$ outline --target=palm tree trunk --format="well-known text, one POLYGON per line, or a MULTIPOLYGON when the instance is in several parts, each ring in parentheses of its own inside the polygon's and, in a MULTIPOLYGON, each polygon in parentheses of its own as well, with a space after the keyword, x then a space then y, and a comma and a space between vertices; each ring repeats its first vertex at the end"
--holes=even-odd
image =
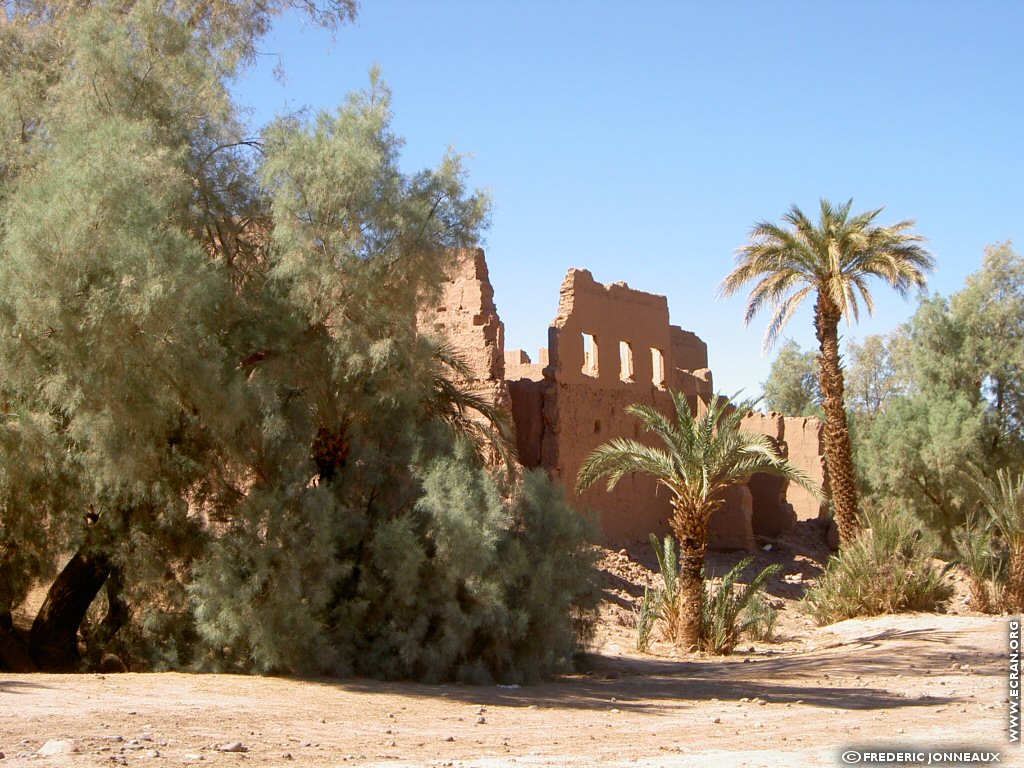
POLYGON ((673 512, 670 522, 670 527, 679 544, 679 597, 677 634, 673 641, 688 651, 698 650, 700 643, 703 607, 703 572, 707 542, 707 528, 714 506, 705 509, 687 510, 676 498, 673 502, 673 512))
POLYGON ((700 644, 703 607, 702 603, 703 595, 702 571, 704 563, 704 550, 687 549, 685 544, 680 542, 680 553, 679 594, 680 599, 679 612, 679 635, 677 641, 679 645, 689 651, 697 650, 700 644))
POLYGON ((857 496, 850 438, 844 403, 844 383, 839 349, 838 326, 841 315, 837 307, 820 293, 815 308, 815 327, 820 349, 819 366, 819 381, 823 401, 822 405, 825 417, 825 453, 834 512, 841 545, 847 545, 855 538, 860 529, 860 523, 857 514, 857 496))

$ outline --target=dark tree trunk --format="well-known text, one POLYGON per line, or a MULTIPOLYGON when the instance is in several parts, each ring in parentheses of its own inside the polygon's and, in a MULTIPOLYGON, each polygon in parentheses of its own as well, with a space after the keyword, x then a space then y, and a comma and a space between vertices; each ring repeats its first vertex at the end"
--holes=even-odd
POLYGON ((70 560, 53 583, 33 623, 30 634, 30 652, 37 665, 45 671, 73 671, 81 660, 77 639, 78 631, 88 609, 110 574, 111 568, 108 556, 86 550, 84 546, 70 560))
POLYGON ((9 611, 0 612, 0 670, 15 672, 37 672, 38 668, 29 655, 26 640, 23 635, 14 625, 12 615, 9 611))
POLYGON ((825 450, 830 489, 841 546, 848 545, 860 531, 860 524, 857 512, 857 496, 850 438, 844 403, 844 384, 839 349, 838 326, 841 315, 838 309, 820 293, 815 308, 815 326, 820 348, 819 369, 819 379, 825 418, 825 450))

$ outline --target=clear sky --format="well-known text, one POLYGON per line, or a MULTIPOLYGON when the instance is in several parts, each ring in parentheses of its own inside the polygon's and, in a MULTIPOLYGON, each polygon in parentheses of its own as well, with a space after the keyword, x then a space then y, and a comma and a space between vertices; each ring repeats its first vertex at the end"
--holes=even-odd
MULTIPOLYGON (((291 16, 281 18, 264 44, 267 54, 234 90, 258 127, 278 113, 304 107, 333 109, 350 90, 366 86, 368 68, 377 63, 394 94, 395 131, 407 139, 402 166, 409 171, 436 164, 449 145, 469 157, 470 184, 490 191, 495 205, 484 243, 508 348, 524 347, 534 357, 556 312, 559 286, 568 267, 586 267, 602 282, 626 281, 634 288, 667 295, 672 321, 706 340, 718 391, 758 394, 773 356, 760 353, 767 315, 742 328, 744 296, 718 300, 716 289, 755 220, 778 220, 793 202, 815 213, 819 197, 854 201, 855 210, 885 206, 880 224, 913 217, 939 263, 929 289, 949 295, 980 265, 984 245, 1008 239, 1024 244, 1024 2, 735 2, 711 3, 581 0, 362 0, 358 20, 332 36, 291 16), (287 81, 275 80, 272 71, 280 63, 287 81)), ((878 284, 876 316, 844 331, 850 339, 891 330, 915 309, 878 284)), ((807 349, 815 345, 808 308, 792 320, 787 334, 807 349)))

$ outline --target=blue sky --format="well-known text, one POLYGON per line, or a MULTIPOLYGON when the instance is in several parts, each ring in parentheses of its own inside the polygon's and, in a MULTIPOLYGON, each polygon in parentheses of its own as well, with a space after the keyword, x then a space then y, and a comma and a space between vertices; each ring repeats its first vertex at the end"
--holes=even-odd
MULTIPOLYGON (((263 45, 266 54, 234 90, 258 127, 280 112, 304 107, 334 109, 349 91, 366 86, 369 67, 377 64, 394 93, 395 131, 407 139, 402 165, 409 171, 436 164, 449 145, 469 157, 470 182, 491 193, 495 205, 485 245, 508 348, 522 347, 534 356, 556 311, 559 285, 568 267, 587 267, 600 282, 626 281, 634 288, 667 295, 673 321, 707 341, 717 390, 758 394, 773 357, 760 353, 766 315, 743 328, 744 297, 716 299, 716 289, 755 220, 776 220, 794 203, 813 212, 821 195, 841 202, 852 196, 856 210, 885 206, 880 223, 914 217, 938 262, 929 290, 950 294, 980 265, 984 245, 1008 239, 1024 245, 1024 2, 784 2, 712 3, 542 0, 363 0, 357 21, 332 36, 291 15, 280 18, 263 45), (279 62, 287 77, 282 83, 272 75, 279 62)), ((849 339, 891 330, 915 309, 878 284, 876 316, 844 331, 849 339)), ((814 344, 809 307, 792 320, 787 333, 806 349, 814 344)))

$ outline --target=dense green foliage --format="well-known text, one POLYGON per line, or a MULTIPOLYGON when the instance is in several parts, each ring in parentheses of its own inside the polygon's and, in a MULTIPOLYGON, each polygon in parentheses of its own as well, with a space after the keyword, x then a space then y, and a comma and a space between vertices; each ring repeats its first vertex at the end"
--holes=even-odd
MULTIPOLYGON (((335 112, 278 120, 253 139, 227 91, 231 79, 247 64, 272 18, 290 3, 140 2, 8 6, 0 34, 0 103, 18 106, 0 116, 0 406, 0 619, 20 604, 33 580, 59 575, 31 631, 31 651, 44 667, 76 661, 75 633, 81 625, 92 658, 112 648, 133 665, 368 674, 393 677, 525 680, 563 665, 587 626, 594 591, 583 525, 545 478, 487 469, 481 436, 508 453, 507 425, 477 397, 452 351, 417 331, 416 309, 435 294, 455 249, 474 245, 488 217, 488 199, 466 188, 459 156, 448 154, 436 168, 405 174, 398 163, 402 142, 391 130, 391 95, 376 73, 335 112)), ((350 19, 355 3, 343 0, 326 6, 296 3, 328 26, 350 19)))
POLYGON ((964 480, 963 473, 972 465, 980 468, 984 475, 992 478, 1000 467, 1018 467, 1024 455, 1024 432, 1021 425, 1021 406, 1024 394, 1024 260, 1007 243, 987 248, 981 270, 969 277, 964 289, 950 297, 924 297, 912 319, 881 342, 890 361, 887 375, 875 376, 886 395, 877 400, 878 408, 857 410, 857 459, 868 505, 878 506, 894 498, 941 537, 948 553, 952 551, 953 533, 979 501, 977 486, 964 480))
POLYGON ((806 594, 803 605, 818 624, 824 625, 850 618, 908 611, 935 611, 951 594, 951 588, 943 582, 942 573, 933 565, 934 545, 921 536, 912 517, 898 510, 884 513, 869 513, 865 516, 868 527, 848 546, 830 559, 824 574, 806 594))

